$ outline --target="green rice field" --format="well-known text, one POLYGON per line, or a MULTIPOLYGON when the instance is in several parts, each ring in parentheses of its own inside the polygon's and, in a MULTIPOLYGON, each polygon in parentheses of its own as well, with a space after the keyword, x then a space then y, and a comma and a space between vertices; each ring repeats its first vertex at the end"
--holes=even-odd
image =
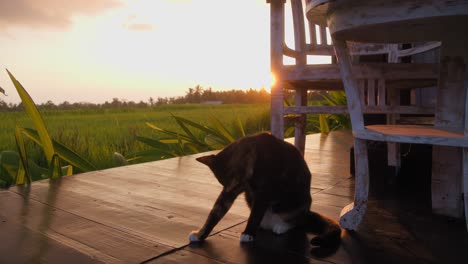
MULTIPOLYGON (((128 108, 89 110, 84 109, 76 110, 57 110, 41 111, 52 138, 67 146, 83 157, 87 159, 99 169, 109 168, 116 165, 113 160, 113 153, 118 152, 124 155, 149 148, 135 139, 137 135, 154 138, 161 138, 163 135, 157 133, 146 125, 145 122, 150 122, 162 128, 180 132, 180 128, 171 116, 171 114, 183 117, 195 122, 208 125, 208 117, 212 115, 221 121, 226 126, 230 128, 238 117, 244 125, 247 132, 251 133, 268 129, 267 125, 269 104, 209 105, 188 105, 168 105, 142 109, 132 109, 128 108)), ((33 127, 25 112, 0 112, 0 152, 6 150, 16 150, 14 132, 17 125, 21 127, 33 127)), ((40 164, 42 155, 41 148, 28 143, 30 157, 40 164)))

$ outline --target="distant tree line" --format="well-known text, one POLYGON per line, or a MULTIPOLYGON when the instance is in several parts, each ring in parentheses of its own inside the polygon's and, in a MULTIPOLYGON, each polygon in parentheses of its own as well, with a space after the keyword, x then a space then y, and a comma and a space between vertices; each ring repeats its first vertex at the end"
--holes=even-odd
MULTIPOLYGON (((245 90, 213 91, 211 87, 206 89, 199 85, 198 85, 193 88, 189 88, 184 96, 174 97, 157 97, 155 100, 152 96, 146 102, 144 101, 135 102, 117 98, 113 98, 111 102, 107 101, 101 104, 98 103, 80 102, 71 103, 67 101, 57 104, 49 100, 49 101, 38 105, 38 108, 48 110, 52 110, 57 109, 61 110, 84 109, 101 109, 124 108, 140 108, 155 107, 168 104, 194 104, 212 101, 219 101, 225 104, 242 103, 268 103, 270 100, 270 94, 263 88, 259 90, 251 89, 245 90)), ((22 103, 15 104, 13 103, 6 103, 0 97, 0 111, 18 111, 23 109, 22 103)))

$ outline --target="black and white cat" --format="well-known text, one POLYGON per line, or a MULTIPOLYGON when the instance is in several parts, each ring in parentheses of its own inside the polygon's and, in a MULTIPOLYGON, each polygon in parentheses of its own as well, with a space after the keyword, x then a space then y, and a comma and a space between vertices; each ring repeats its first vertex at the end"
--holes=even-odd
POLYGON ((339 245, 341 238, 341 230, 338 224, 334 221, 310 210, 312 199, 310 194, 311 174, 304 159, 300 153, 294 146, 267 133, 262 133, 256 135, 245 137, 229 145, 216 155, 204 156, 196 159, 200 162, 208 166, 222 185, 223 189, 216 201, 204 225, 201 229, 192 232, 189 237, 190 242, 203 241, 229 209, 238 195, 245 192, 246 201, 251 210, 246 228, 240 238, 240 242, 249 242, 254 240, 257 231, 260 227, 272 231, 277 234, 282 234, 293 228, 302 228, 308 232, 319 234, 312 239, 311 243, 320 246, 334 246, 339 245))

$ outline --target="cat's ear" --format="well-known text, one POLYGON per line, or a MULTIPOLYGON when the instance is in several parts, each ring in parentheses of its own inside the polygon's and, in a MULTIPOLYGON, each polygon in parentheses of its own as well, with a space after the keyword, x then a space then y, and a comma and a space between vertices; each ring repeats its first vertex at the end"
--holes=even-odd
POLYGON ((209 156, 204 156, 196 158, 196 160, 208 166, 209 167, 211 167, 214 161, 215 155, 207 155, 209 156))

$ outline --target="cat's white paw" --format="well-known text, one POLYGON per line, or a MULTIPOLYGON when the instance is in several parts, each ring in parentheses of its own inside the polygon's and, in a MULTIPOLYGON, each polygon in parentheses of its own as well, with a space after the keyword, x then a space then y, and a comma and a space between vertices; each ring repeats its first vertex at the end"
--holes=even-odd
POLYGON ((189 238, 188 236, 190 242, 200 242, 201 240, 198 235, 198 231, 192 231, 189 236, 189 238))
POLYGON ((291 229, 292 226, 288 224, 283 222, 284 223, 276 223, 272 228, 273 233, 277 234, 278 235, 286 233, 287 231, 291 229))
POLYGON ((254 240, 254 236, 248 234, 242 233, 244 234, 241 234, 240 238, 240 242, 244 243, 249 242, 255 241, 254 240))

